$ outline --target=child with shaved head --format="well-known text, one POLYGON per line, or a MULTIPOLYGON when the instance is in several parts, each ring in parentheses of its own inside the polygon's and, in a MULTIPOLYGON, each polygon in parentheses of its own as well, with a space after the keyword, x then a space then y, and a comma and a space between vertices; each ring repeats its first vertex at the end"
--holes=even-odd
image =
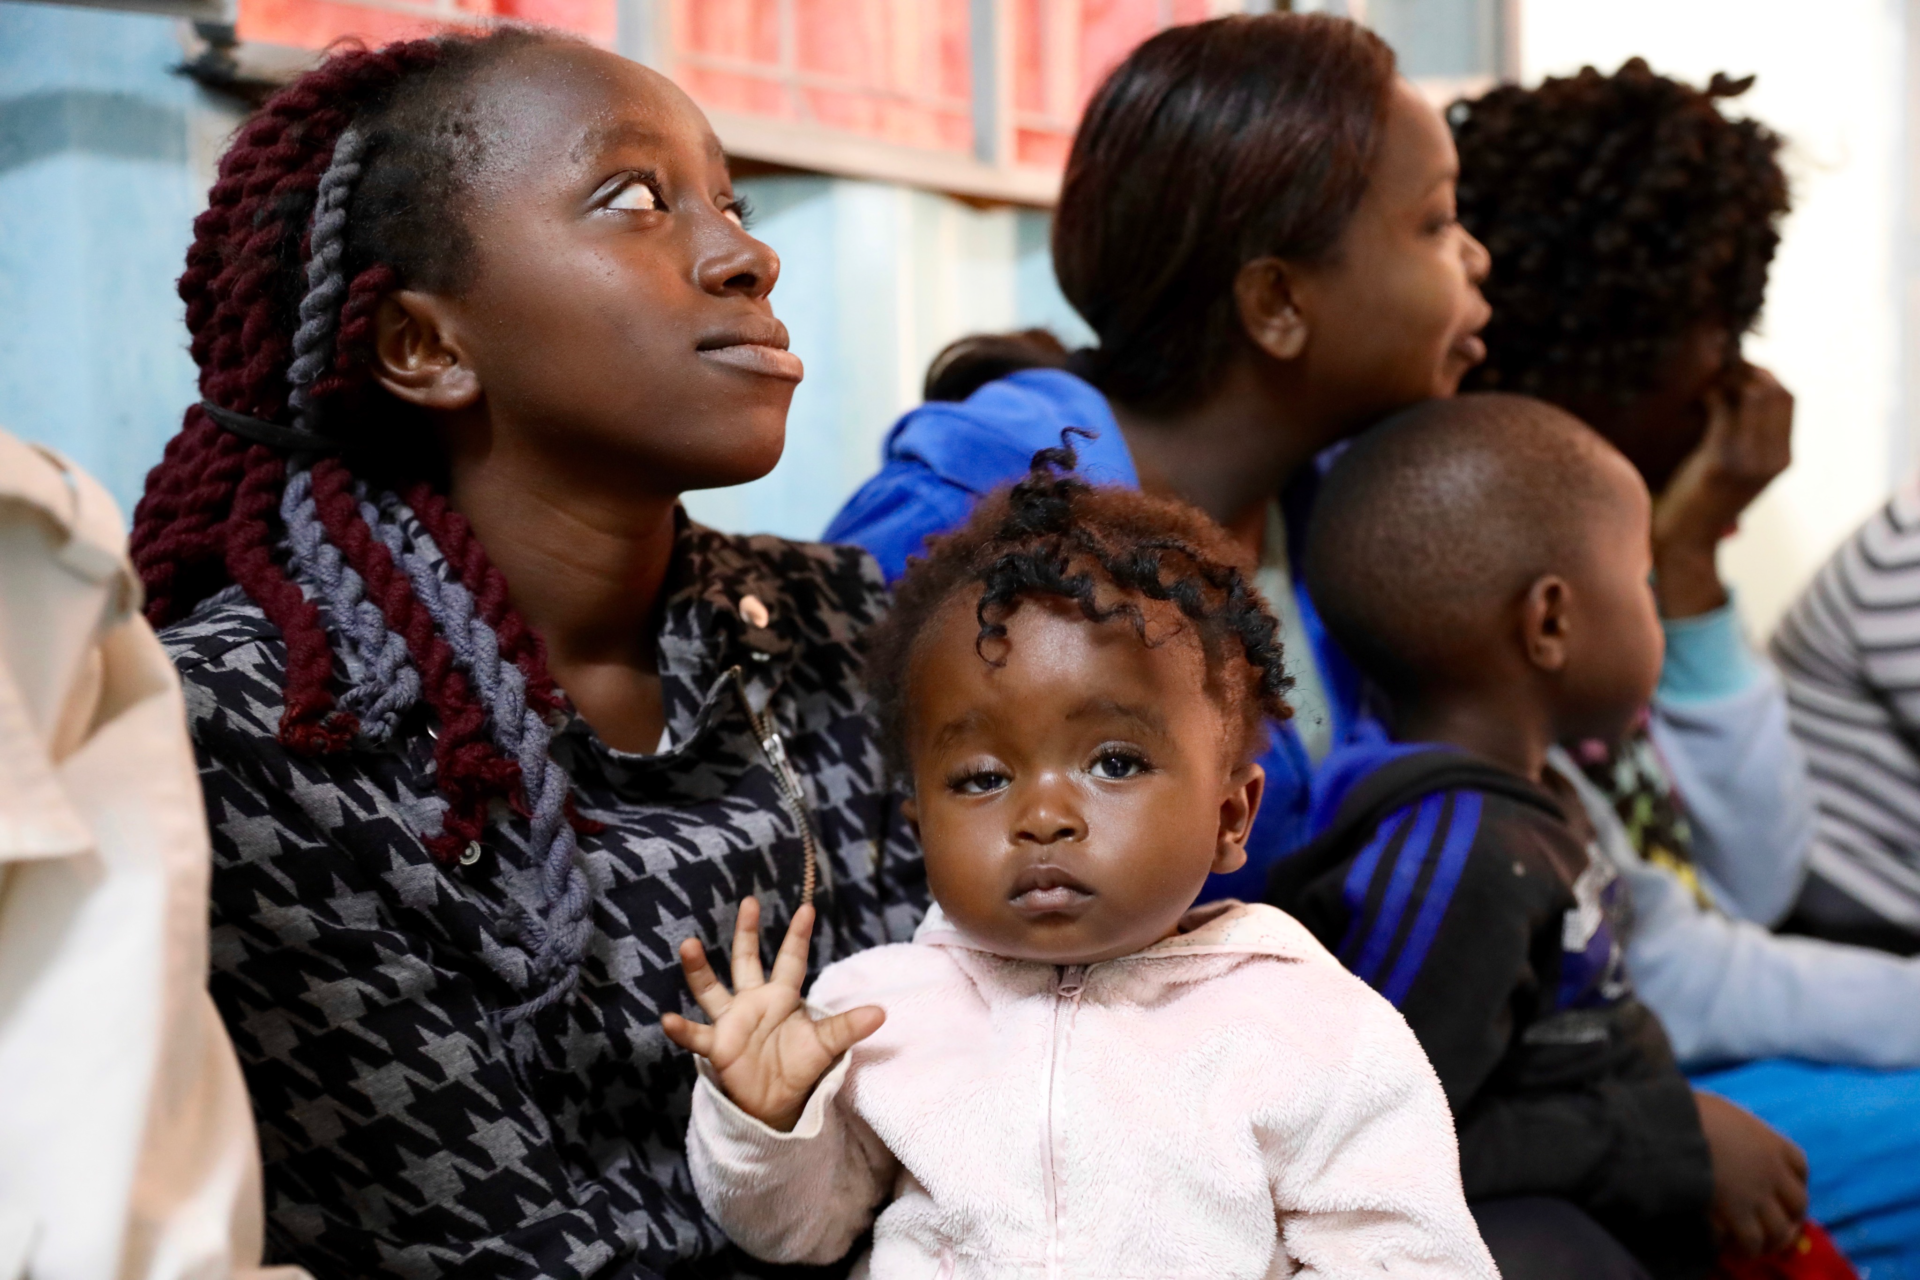
POLYGON ((1327 760, 1314 795, 1316 841, 1276 867, 1269 895, 1399 1008, 1432 1058, 1456 1114, 1465 1187, 1496 1259, 1507 1278, 1703 1275, 1716 1250, 1768 1252, 1794 1242, 1805 1207, 1805 1163, 1798 1151, 1744 1111, 1688 1087, 1656 1018, 1636 999, 1621 960, 1624 896, 1570 787, 1548 760, 1556 742, 1622 736, 1651 697, 1659 676, 1663 639, 1650 586, 1650 503, 1644 482, 1620 453, 1565 412, 1523 396, 1473 395, 1414 407, 1362 437, 1329 472, 1316 504, 1304 572, 1329 631, 1377 688, 1390 741, 1355 744, 1327 760))

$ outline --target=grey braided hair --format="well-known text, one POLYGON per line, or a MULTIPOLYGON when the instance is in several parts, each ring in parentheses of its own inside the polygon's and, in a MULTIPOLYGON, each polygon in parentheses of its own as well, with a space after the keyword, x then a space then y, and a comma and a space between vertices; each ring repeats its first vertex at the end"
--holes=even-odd
MULTIPOLYGON (((501 1014, 508 1026, 568 997, 575 989, 591 933, 591 889, 579 865, 577 837, 566 810, 571 780, 550 758, 551 728, 527 699, 525 676, 514 662, 502 660, 497 633, 479 616, 467 587, 439 575, 442 554, 398 497, 388 490, 371 495, 363 481, 354 488, 361 516, 403 572, 488 710, 489 732, 497 747, 519 767, 530 820, 529 850, 538 873, 543 912, 522 921, 522 940, 532 951, 533 996, 501 1014)), ((366 598, 364 583, 326 536, 317 512, 309 466, 297 461, 290 471, 280 510, 287 532, 290 568, 331 608, 352 664, 360 669, 342 704, 360 716, 364 735, 374 743, 389 741, 400 716, 421 699, 421 683, 403 637, 391 630, 380 608, 366 598)), ((315 431, 317 414, 309 389, 332 365, 341 309, 350 287, 346 266, 348 206, 364 167, 366 136, 351 126, 339 136, 318 188, 310 232, 305 294, 301 299, 288 379, 297 426, 315 431)))
POLYGON ((362 171, 367 138, 351 125, 337 139, 329 165, 319 182, 310 233, 306 291, 298 307, 298 327, 293 339, 293 357, 286 377, 292 389, 288 400, 295 412, 295 425, 308 430, 316 430, 316 414, 308 389, 331 365, 341 309, 348 293, 349 281, 345 267, 348 203, 362 171))
POLYGON ((525 920, 525 940, 532 945, 534 978, 545 985, 529 1000, 503 1013, 503 1023, 513 1024, 568 996, 579 983, 579 968, 591 936, 591 889, 579 864, 577 837, 566 811, 572 782, 563 768, 550 758, 551 729, 539 711, 527 702, 525 677, 516 664, 502 657, 498 634, 479 615, 465 585, 440 578, 441 551, 396 495, 386 491, 369 501, 362 486, 361 515, 407 575, 415 593, 488 708, 490 734, 504 755, 518 763, 530 821, 529 849, 539 873, 544 918, 525 920))
POLYGON ((289 565, 295 578, 325 601, 346 644, 353 684, 340 703, 358 717, 363 736, 376 746, 389 743, 400 716, 419 701, 423 690, 404 638, 389 628, 379 607, 366 598, 362 579, 328 540, 317 515, 310 468, 298 461, 290 469, 279 512, 287 530, 289 565))

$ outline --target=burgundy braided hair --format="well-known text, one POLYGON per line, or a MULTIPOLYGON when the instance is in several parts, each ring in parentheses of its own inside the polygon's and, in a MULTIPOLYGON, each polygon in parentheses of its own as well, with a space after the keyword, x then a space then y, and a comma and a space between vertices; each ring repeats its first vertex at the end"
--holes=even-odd
MULTIPOLYGON (((288 376, 317 190, 349 125, 373 138, 371 158, 348 225, 348 288, 340 310, 331 366, 307 388, 309 402, 352 407, 357 416, 396 418, 412 412, 380 391, 369 376, 374 315, 381 298, 404 284, 443 288, 456 281, 464 238, 444 199, 469 157, 455 154, 427 128, 381 128, 401 97, 415 113, 457 110, 453 97, 478 69, 526 45, 563 37, 505 27, 486 34, 448 36, 340 51, 267 101, 243 126, 224 155, 179 282, 204 402, 269 422, 286 421, 291 391, 288 376), (379 171, 381 148, 407 150, 406 162, 379 171)), ((335 650, 319 611, 290 577, 278 552, 278 511, 289 471, 285 452, 232 435, 196 404, 151 474, 134 519, 131 554, 147 590, 147 619, 158 628, 177 621, 228 584, 238 585, 282 633, 287 651, 280 742, 313 756, 346 749, 359 726, 332 690, 335 650)), ((435 746, 437 785, 449 804, 442 833, 426 842, 437 859, 449 860, 484 830, 488 802, 501 796, 523 810, 518 767, 489 741, 487 714, 403 573, 360 513, 351 424, 341 431, 348 453, 313 464, 311 476, 318 519, 394 632, 404 638, 439 728, 435 746)), ((407 497, 501 638, 503 652, 525 673, 532 703, 544 711, 563 706, 538 638, 508 604, 505 583, 465 523, 427 482, 414 482, 407 497)))

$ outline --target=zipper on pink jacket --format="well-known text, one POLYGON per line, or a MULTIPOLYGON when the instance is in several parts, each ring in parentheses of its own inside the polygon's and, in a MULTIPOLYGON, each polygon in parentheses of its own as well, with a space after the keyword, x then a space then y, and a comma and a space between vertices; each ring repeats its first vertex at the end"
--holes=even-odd
POLYGON ((1071 965, 1057 968, 1054 989, 1055 998, 1049 1049, 1049 1065, 1045 1111, 1045 1131, 1042 1151, 1043 1175, 1047 1190, 1047 1225, 1048 1229, 1047 1272, 1049 1280, 1054 1280, 1061 1274, 1062 1250, 1061 1227, 1061 1191, 1055 1157, 1054 1107, 1063 1042, 1062 1019, 1066 1017, 1068 1029, 1085 985, 1087 966, 1071 965))

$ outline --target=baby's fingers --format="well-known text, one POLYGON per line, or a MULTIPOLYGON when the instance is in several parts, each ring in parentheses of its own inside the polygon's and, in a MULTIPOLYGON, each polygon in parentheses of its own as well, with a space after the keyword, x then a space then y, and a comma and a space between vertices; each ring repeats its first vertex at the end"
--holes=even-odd
POLYGON ((811 905, 801 905, 794 914, 773 966, 772 982, 783 983, 798 992, 805 981, 811 929, 816 915, 811 905))
POLYGON ((885 1021, 885 1011, 877 1006, 862 1006, 814 1023, 814 1030, 822 1049, 830 1059, 837 1058, 857 1043, 872 1035, 885 1021))
POLYGON ((697 939, 688 938, 682 943, 679 951, 682 967, 691 993, 701 1009, 712 1020, 717 1021, 731 1004, 731 994, 719 980, 708 962, 703 946, 697 939))
POLYGON ((677 1014, 669 1013, 662 1016, 661 1025, 664 1034, 675 1044, 696 1054, 710 1058, 715 1040, 715 1032, 711 1026, 692 1022, 677 1014))
POLYGON ((759 937, 760 910, 756 898, 749 896, 742 900, 736 918, 736 927, 730 960, 734 991, 743 992, 763 985, 764 978, 760 962, 759 937))

